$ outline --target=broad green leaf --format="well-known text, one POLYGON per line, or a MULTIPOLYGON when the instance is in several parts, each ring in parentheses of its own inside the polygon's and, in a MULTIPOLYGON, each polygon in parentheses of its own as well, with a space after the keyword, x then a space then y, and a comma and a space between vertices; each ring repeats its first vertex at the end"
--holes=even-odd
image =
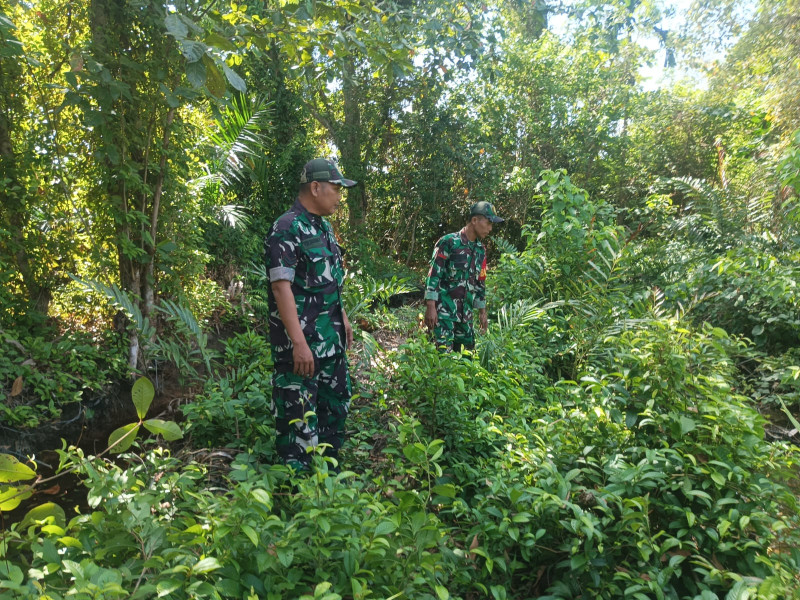
POLYGON ((109 441, 108 443, 112 453, 120 453, 126 451, 132 444, 136 438, 139 428, 139 423, 131 423, 115 430, 109 437, 109 441))
POLYGON ((214 96, 219 98, 224 95, 226 87, 224 76, 220 72, 213 60, 206 55, 201 59, 206 68, 206 73, 207 77, 206 86, 210 93, 214 96))
POLYGON ((387 520, 378 524, 374 531, 374 536, 379 536, 386 535, 393 532, 397 529, 397 525, 393 521, 387 520))
POLYGON ((207 45, 223 50, 227 50, 233 52, 237 50, 236 45, 228 39, 217 33, 212 32, 212 33, 207 34, 204 40, 207 45))
POLYGON ((73 537, 69 536, 64 536, 59 538, 58 537, 58 542, 62 544, 63 546, 68 547, 72 547, 82 549, 83 547, 82 543, 77 539, 73 537))
POLYGON ((294 552, 292 548, 278 546, 275 550, 277 554, 278 558, 280 562, 283 566, 288 568, 292 564, 294 557, 294 552))
POLYGON ((41 522, 52 523, 64 527, 66 526, 66 516, 62 507, 54 503, 45 503, 30 510, 21 521, 21 525, 24 527, 28 525, 41 522))
POLYGON ((328 591, 332 586, 331 582, 325 581, 320 583, 315 586, 314 595, 315 598, 320 596, 328 591))
POLYGON ((737 581, 725 597, 725 600, 748 600, 754 590, 751 589, 745 581, 737 581))
POLYGON ((143 423, 144 427, 153 434, 160 435, 167 441, 174 441, 182 438, 183 436, 181 429, 177 424, 171 421, 165 421, 158 419, 149 419, 143 423))
POLYGON ((434 486, 431 490, 433 494, 444 496, 450 498, 456 498, 456 489, 454 485, 450 484, 441 484, 434 486))
POLYGON ((164 23, 168 33, 179 39, 185 38, 189 34, 188 27, 178 14, 173 13, 166 16, 164 23))
POLYGON ((695 421, 685 416, 680 416, 680 427, 681 435, 685 435, 690 432, 694 430, 697 426, 695 421))
POLYGON ((207 573, 217 569, 221 568, 222 566, 216 558, 212 557, 207 557, 197 562, 192 569, 192 573, 207 573))
POLYGON ((187 79, 194 88, 201 88, 206 84, 207 80, 206 68, 203 61, 188 63, 186 70, 187 79))
POLYGON ((227 64, 223 64, 223 69, 226 77, 234 89, 243 93, 246 92, 247 88, 245 81, 234 71, 227 64))
POLYGON ((448 600, 450 597, 449 591, 443 586, 439 585, 435 585, 436 594, 439 600, 448 600))
POLYGON ((36 475, 35 471, 23 464, 14 457, 8 454, 0 454, 0 483, 4 483, 29 480, 34 478, 36 475))
POLYGON ((32 495, 30 489, 12 487, 4 488, 0 487, 0 511, 10 511, 18 507, 22 500, 29 498, 32 495))
POLYGON ((414 464, 422 464, 426 459, 425 448, 418 442, 404 447, 403 452, 407 459, 414 464))
POLYGON ((185 40, 181 41, 181 52, 188 62, 193 63, 201 60, 206 55, 207 46, 200 42, 185 40))
POLYGON ((147 377, 140 377, 134 384, 131 391, 132 399, 138 416, 141 420, 145 417, 154 397, 155 393, 153 385, 147 377))
POLYGON ((259 543, 259 538, 256 532, 251 526, 247 525, 242 525, 242 530, 245 534, 248 537, 255 547, 258 547, 259 543))
POLYGON ((251 495, 260 503, 269 508, 273 507, 269 493, 265 490, 260 488, 256 488, 251 491, 251 495))
POLYGON ((174 579, 161 580, 157 585, 158 598, 164 597, 169 595, 173 592, 177 590, 182 586, 182 582, 178 580, 174 579))
POLYGON ((718 472, 714 471, 715 472, 712 472, 710 476, 711 478, 717 485, 721 487, 725 485, 725 479, 723 475, 718 472))

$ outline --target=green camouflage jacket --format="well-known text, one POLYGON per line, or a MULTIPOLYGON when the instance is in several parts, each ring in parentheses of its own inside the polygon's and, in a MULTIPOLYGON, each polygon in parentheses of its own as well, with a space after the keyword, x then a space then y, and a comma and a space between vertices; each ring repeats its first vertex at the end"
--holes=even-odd
MULTIPOLYGON (((266 242, 266 259, 270 281, 287 280, 291 282, 301 328, 312 352, 316 358, 326 358, 346 353, 346 339, 342 311, 341 289, 345 278, 340 249, 330 224, 325 218, 310 213, 297 201, 290 209, 275 221, 266 242)), ((292 362, 293 346, 279 315, 276 302, 270 285, 269 294, 269 327, 273 358, 276 363, 292 362)))
POLYGON ((481 309, 486 307, 485 294, 486 258, 485 248, 480 240, 470 242, 463 230, 442 237, 435 246, 426 283, 425 300, 436 300, 439 317, 458 321, 471 322, 473 308, 481 309))

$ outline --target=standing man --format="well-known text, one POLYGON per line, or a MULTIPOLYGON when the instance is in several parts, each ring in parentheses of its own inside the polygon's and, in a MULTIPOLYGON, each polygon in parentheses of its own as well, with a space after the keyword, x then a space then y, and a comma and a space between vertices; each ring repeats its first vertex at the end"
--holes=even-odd
POLYGON ((428 328, 434 331, 437 345, 459 352, 463 349, 474 350, 475 340, 473 321, 473 308, 478 308, 481 331, 485 333, 487 326, 485 291, 486 263, 485 248, 481 241, 492 231, 493 224, 503 222, 502 218, 498 217, 491 203, 482 200, 471 207, 469 222, 460 231, 443 236, 435 246, 427 279, 425 296, 426 304, 425 322, 428 328))
POLYGON ((274 363, 272 408, 276 421, 276 449, 283 462, 299 470, 308 470, 312 456, 308 451, 320 444, 330 444, 324 455, 336 458, 344 440, 345 422, 349 409, 351 386, 346 354, 353 341, 353 333, 342 303, 342 290, 344 275, 341 252, 330 224, 325 218, 335 212, 342 200, 342 189, 355 186, 356 182, 343 177, 335 164, 327 159, 318 158, 306 163, 301 172, 299 194, 293 206, 275 221, 267 240, 266 255, 270 282, 269 297, 269 331, 274 363))

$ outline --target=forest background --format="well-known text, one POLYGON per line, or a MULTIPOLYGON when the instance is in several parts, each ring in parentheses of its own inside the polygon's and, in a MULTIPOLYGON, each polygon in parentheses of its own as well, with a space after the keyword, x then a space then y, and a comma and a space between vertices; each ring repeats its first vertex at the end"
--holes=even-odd
POLYGON ((798 292, 800 155, 800 6, 796 0, 694 1, 679 20, 668 1, 535 0, 157 2, 153 0, 0 0, 0 460, 0 598, 288 598, 800 598, 796 453, 800 376, 798 292), (357 386, 341 474, 320 458, 315 476, 299 479, 275 463, 269 408, 271 362, 264 334, 266 278, 262 242, 272 222, 295 199, 300 165, 316 155, 336 156, 345 175, 360 182, 333 219, 348 264, 345 303, 358 331, 357 386), (419 289, 434 241, 462 226, 471 203, 489 199, 507 221, 489 238, 489 327, 472 360, 437 353, 419 329, 419 305, 390 306, 390 298, 419 289), (79 500, 53 499, 69 486, 51 469, 76 478, 79 500), (642 79, 646 66, 669 74, 657 85, 642 79))

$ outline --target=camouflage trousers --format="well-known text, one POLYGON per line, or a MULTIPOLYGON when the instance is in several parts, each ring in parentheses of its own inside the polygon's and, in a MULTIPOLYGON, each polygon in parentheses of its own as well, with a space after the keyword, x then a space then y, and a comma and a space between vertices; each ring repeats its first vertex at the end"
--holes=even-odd
POLYGON ((437 347, 443 346, 447 349, 452 348, 454 352, 459 352, 463 349, 473 350, 475 346, 475 337, 474 328, 472 322, 466 322, 443 318, 440 316, 434 331, 435 339, 437 347))
POLYGON ((307 469, 313 456, 308 451, 322 443, 330 444, 324 455, 336 458, 345 438, 345 422, 348 414, 352 390, 346 355, 342 354, 334 357, 315 360, 315 374, 311 377, 303 377, 292 373, 292 364, 276 364, 272 380, 273 387, 272 410, 276 423, 276 449, 283 462, 298 469, 307 469))

